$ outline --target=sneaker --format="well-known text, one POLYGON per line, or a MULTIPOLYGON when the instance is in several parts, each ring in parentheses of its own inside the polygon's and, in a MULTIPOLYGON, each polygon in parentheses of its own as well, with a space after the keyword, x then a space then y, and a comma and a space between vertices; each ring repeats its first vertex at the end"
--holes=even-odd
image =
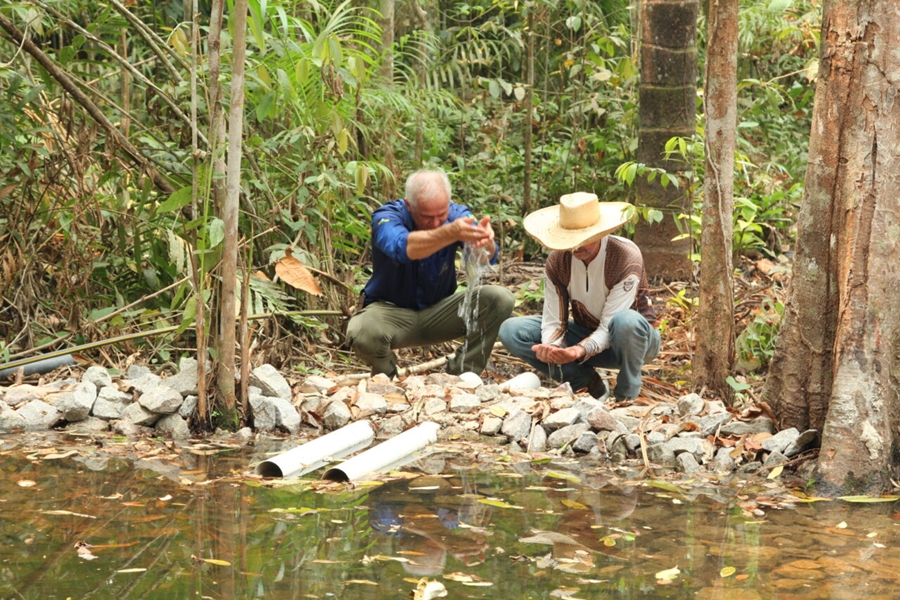
POLYGON ((596 371, 587 384, 587 391, 592 397, 600 401, 604 401, 608 399, 609 395, 609 390, 606 382, 596 371))

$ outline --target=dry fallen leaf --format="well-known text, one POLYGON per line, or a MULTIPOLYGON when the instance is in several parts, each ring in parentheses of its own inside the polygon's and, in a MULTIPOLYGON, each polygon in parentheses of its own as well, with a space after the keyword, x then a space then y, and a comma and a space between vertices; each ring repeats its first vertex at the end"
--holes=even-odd
POLYGON ((275 267, 276 274, 286 283, 291 286, 317 296, 323 295, 321 289, 313 276, 306 266, 297 259, 291 256, 288 248, 285 257, 276 262, 275 267))

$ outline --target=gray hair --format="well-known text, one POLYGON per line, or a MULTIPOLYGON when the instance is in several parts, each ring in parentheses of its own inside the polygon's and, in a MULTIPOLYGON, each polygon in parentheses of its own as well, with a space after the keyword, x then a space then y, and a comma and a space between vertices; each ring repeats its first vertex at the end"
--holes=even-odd
POLYGON ((443 170, 425 169, 420 169, 411 174, 407 179, 405 186, 405 198, 412 208, 416 208, 419 200, 422 198, 427 198, 435 196, 438 192, 443 192, 449 201, 451 197, 451 185, 447 175, 443 170))

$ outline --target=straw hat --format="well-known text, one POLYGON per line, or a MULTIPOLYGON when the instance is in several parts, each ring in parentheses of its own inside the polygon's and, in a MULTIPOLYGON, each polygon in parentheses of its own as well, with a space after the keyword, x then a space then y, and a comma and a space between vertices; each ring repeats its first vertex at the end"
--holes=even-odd
POLYGON ((632 215, 631 204, 624 202, 600 202, 595 194, 583 192, 562 195, 558 205, 541 209, 526 216, 523 223, 527 232, 545 247, 554 250, 571 250, 599 239, 617 229, 629 221, 632 215))

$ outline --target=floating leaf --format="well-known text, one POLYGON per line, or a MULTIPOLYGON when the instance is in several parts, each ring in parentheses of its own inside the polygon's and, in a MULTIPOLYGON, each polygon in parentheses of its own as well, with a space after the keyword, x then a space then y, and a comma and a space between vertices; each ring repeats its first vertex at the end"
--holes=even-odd
POLYGON ((147 571, 147 569, 145 568, 129 568, 125 569, 117 570, 116 573, 126 574, 131 573, 138 573, 147 571))
POLYGON ((657 580, 669 582, 673 581, 681 573, 677 566, 670 569, 664 570, 656 573, 655 576, 657 580))
POLYGON ((286 251, 286 256, 276 262, 275 267, 276 274, 286 283, 291 286, 316 296, 321 296, 322 292, 317 282, 306 266, 297 259, 291 256, 289 251, 286 251))
POLYGON ((846 496, 838 497, 839 500, 855 503, 879 503, 896 501, 900 496, 894 495, 890 496, 873 497, 869 496, 846 496))
POLYGON ((422 578, 418 583, 413 598, 415 600, 433 600, 434 598, 445 597, 447 596, 447 591, 445 587, 442 583, 435 581, 430 581, 426 578, 422 578))
POLYGON ((583 504, 576 501, 567 499, 564 499, 560 501, 566 507, 579 510, 586 510, 589 508, 583 504))
POLYGON ((378 586, 378 583, 370 580, 358 579, 351 579, 351 580, 344 581, 345 585, 350 584, 360 584, 378 586))
POLYGON ((574 483, 580 483, 581 479, 574 475, 569 473, 565 473, 554 471, 548 471, 545 473, 548 477, 570 481, 574 483))
POLYGON ((214 565, 221 566, 231 566, 230 562, 224 560, 209 558, 199 558, 199 561, 214 565))
POLYGON ((736 568, 732 566, 727 566, 729 567, 725 567, 720 570, 720 576, 724 578, 728 577, 732 575, 736 572, 736 568))
POLYGON ((73 512, 65 510, 44 510, 39 512, 43 514, 51 515, 76 516, 86 518, 96 519, 97 517, 90 515, 78 513, 73 512))
POLYGON ((522 510, 523 507, 510 504, 501 500, 494 499, 488 498, 479 498, 477 501, 480 503, 495 507, 502 508, 509 508, 522 510))
POLYGON ((782 474, 783 470, 783 465, 779 465, 774 467, 768 475, 766 479, 772 480, 778 478, 782 474))

